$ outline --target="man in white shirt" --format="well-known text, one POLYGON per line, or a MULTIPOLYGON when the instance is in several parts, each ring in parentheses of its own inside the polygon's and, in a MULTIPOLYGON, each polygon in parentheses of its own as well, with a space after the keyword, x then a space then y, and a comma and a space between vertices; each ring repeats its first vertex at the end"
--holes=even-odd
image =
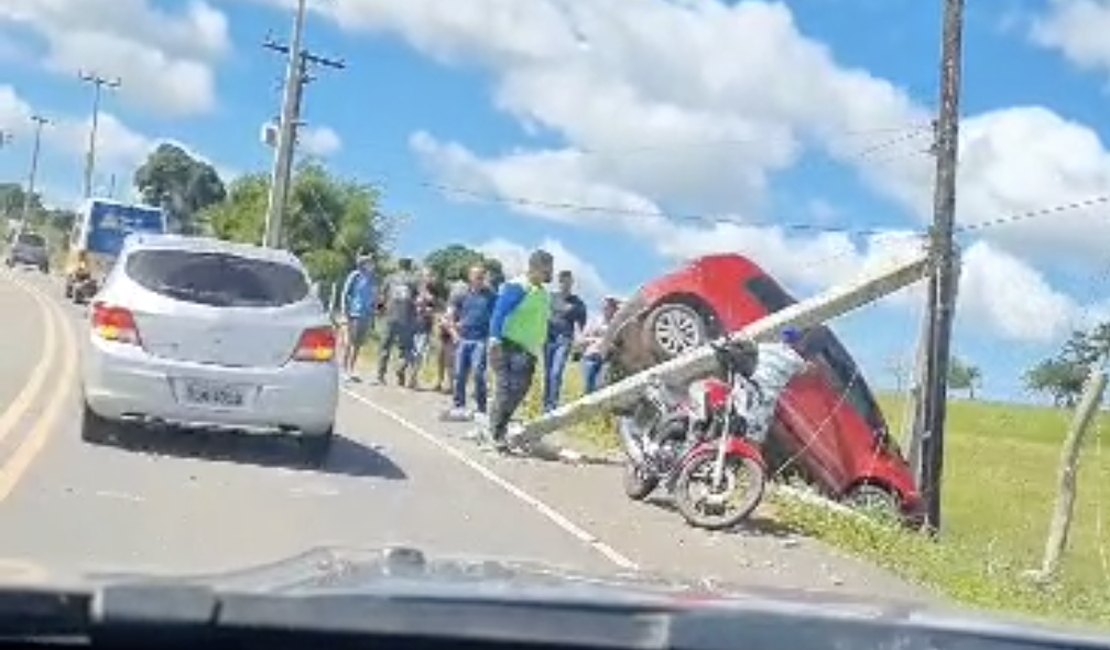
POLYGON ((607 296, 602 303, 602 313, 583 330, 579 345, 582 347, 581 365, 583 374, 584 390, 587 394, 595 391, 598 387, 604 362, 601 352, 601 344, 620 305, 618 298, 607 296))
POLYGON ((758 344, 758 360, 751 380, 758 388, 759 393, 748 410, 749 436, 755 442, 762 443, 766 437, 774 418, 779 399, 792 380, 809 369, 810 364, 798 351, 802 343, 802 334, 797 328, 788 327, 783 330, 779 341, 758 344))

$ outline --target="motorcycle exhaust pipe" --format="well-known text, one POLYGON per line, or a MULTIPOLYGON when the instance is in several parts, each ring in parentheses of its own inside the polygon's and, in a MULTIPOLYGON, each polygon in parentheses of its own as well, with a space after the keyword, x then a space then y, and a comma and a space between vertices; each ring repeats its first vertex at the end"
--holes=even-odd
POLYGON ((638 465, 644 464, 646 460, 642 444, 642 439, 640 430, 635 426, 634 418, 627 416, 617 418, 618 433, 619 432, 626 454, 632 462, 638 465))

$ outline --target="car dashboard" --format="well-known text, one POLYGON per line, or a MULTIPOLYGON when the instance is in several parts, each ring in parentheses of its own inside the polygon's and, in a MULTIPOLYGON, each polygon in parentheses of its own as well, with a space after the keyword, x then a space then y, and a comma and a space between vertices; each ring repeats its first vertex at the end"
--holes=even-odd
POLYGON ((305 596, 251 594, 223 595, 202 586, 122 586, 107 587, 93 594, 44 592, 5 592, 0 599, 0 648, 88 647, 101 648, 312 648, 596 648, 650 650, 737 650, 916 649, 1021 650, 1068 648, 1110 648, 1106 638, 916 616, 910 611, 887 610, 881 615, 820 613, 810 609, 760 605, 726 606, 693 600, 683 603, 615 599, 606 603, 574 600, 550 601, 507 596, 475 600, 390 593, 339 592, 305 596))

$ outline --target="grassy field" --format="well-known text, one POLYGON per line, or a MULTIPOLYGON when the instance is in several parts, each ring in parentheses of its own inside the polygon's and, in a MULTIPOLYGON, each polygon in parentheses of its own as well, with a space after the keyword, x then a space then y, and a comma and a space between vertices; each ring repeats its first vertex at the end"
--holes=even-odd
MULTIPOLYGON (((1039 566, 1054 500, 1060 448, 1071 415, 1069 411, 1018 405, 952 400, 949 407, 949 431, 946 454, 943 532, 938 542, 896 527, 864 523, 810 504, 780 500, 775 503, 776 516, 787 525, 879 564, 906 578, 961 603, 978 608, 1060 620, 1087 621, 1110 626, 1110 428, 1110 416, 1103 415, 1090 433, 1081 468, 1075 523, 1059 580, 1048 587, 1036 587, 1021 574, 1039 566)), ((567 437, 585 451, 612 450, 618 445, 610 422, 602 418, 573 427, 567 437)), ((900 431, 905 404, 896 396, 879 397, 893 431, 900 431)), ((567 367, 565 401, 582 393, 577 364, 567 367)), ((525 408, 525 418, 539 413, 538 380, 525 408)), ((430 363, 423 377, 430 380, 430 363)))

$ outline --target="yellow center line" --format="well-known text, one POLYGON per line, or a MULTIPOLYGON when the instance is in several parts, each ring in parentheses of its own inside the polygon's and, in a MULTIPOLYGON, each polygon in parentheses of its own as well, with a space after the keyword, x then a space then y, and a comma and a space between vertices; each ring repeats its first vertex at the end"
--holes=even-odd
POLYGON ((4 440, 14 429, 42 392, 46 380, 56 360, 58 327, 55 318, 55 313, 50 307, 50 301, 45 300, 41 294, 32 290, 19 281, 10 276, 4 279, 31 297, 36 303, 45 321, 42 353, 24 387, 12 401, 0 417, 0 441, 4 440))
POLYGON ((57 385, 62 390, 56 390, 33 427, 21 444, 0 468, 0 501, 7 499, 47 443, 72 393, 77 373, 76 335, 72 324, 54 300, 44 297, 38 289, 29 286, 23 288, 36 295, 37 299, 47 305, 46 309, 50 312, 48 322, 54 319, 61 323, 60 331, 62 358, 62 370, 56 377, 57 385))

